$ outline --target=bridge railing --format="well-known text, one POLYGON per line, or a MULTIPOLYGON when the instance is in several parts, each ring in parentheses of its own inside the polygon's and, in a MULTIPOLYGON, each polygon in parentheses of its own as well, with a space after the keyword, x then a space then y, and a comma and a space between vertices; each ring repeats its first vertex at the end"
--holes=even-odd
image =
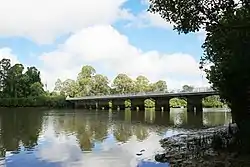
POLYGON ((199 88, 195 88, 191 90, 185 90, 187 91, 180 89, 175 89, 164 91, 160 91, 144 92, 128 93, 121 94, 123 93, 117 94, 103 95, 99 95, 79 97, 73 98, 68 97, 65 99, 70 99, 87 98, 95 98, 99 97, 97 98, 108 97, 118 97, 129 96, 146 95, 153 95, 158 94, 156 95, 167 94, 183 93, 187 93, 204 92, 211 92, 215 91, 211 88, 207 87, 197 87, 199 88))

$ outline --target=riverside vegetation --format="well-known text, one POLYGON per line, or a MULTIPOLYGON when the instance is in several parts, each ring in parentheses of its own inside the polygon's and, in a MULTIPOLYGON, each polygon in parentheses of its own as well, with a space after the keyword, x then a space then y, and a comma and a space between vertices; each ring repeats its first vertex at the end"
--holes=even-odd
MULTIPOLYGON (((218 90, 223 101, 225 101, 231 109, 232 119, 237 124, 238 133, 232 135, 234 139, 233 142, 236 147, 237 152, 250 154, 250 132, 249 128, 250 124, 249 103, 250 91, 250 68, 249 64, 250 58, 249 50, 250 40, 250 1, 242 0, 235 1, 233 0, 224 0, 226 1, 216 0, 199 1, 185 0, 178 1, 170 0, 149 0, 149 10, 150 12, 159 14, 166 22, 171 22, 174 28, 179 34, 181 33, 185 34, 197 32, 202 30, 205 31, 205 41, 202 46, 204 50, 204 54, 201 58, 200 64, 202 69, 206 72, 207 78, 212 85, 213 89, 218 90), (210 66, 210 68, 205 67, 210 66)), ((234 165, 225 164, 223 165, 216 165, 219 166, 234 166, 234 165)), ((250 166, 239 163, 236 166, 250 166)))
MULTIPOLYGON (((76 80, 68 79, 62 82, 59 78, 56 82, 54 90, 55 91, 51 92, 43 90, 48 86, 42 83, 39 70, 35 67, 29 67, 25 70, 23 64, 17 64, 11 65, 10 59, 2 59, 0 62, 0 107, 56 107, 58 108, 67 107, 70 105, 65 101, 66 96, 75 97, 83 96, 102 95, 119 94, 149 92, 167 92, 167 85, 165 81, 161 80, 155 83, 150 83, 148 79, 144 76, 139 76, 134 80, 129 77, 125 74, 118 74, 110 88, 108 78, 105 76, 100 74, 96 74, 96 70, 92 67, 87 65, 83 66, 76 80)), ((212 96, 204 99, 203 102, 204 107, 222 107, 225 105, 220 100, 218 96, 212 96)), ((186 103, 185 99, 174 98, 170 100, 170 106, 175 108, 178 107, 186 107, 186 103)), ((147 108, 154 108, 154 100, 149 99, 144 101, 147 108)), ((195 88, 184 84, 182 91, 186 92, 191 91, 195 88)), ((126 107, 130 107, 130 101, 125 101, 126 107)))

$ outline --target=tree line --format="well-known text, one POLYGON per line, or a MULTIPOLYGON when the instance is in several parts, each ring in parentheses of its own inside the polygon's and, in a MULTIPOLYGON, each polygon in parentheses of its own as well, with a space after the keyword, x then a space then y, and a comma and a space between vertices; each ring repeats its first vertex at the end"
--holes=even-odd
MULTIPOLYGON (((68 79, 62 82, 60 79, 56 80, 54 91, 50 92, 44 90, 44 86, 41 80, 40 72, 35 66, 25 68, 22 64, 19 63, 12 65, 10 59, 2 59, 0 62, 0 106, 3 107, 65 107, 68 105, 64 99, 68 96, 73 97, 97 95, 123 94, 130 93, 164 92, 167 92, 167 85, 166 81, 160 80, 152 84, 147 77, 140 75, 134 80, 125 74, 118 74, 115 78, 111 84, 108 77, 101 74, 97 74, 95 69, 91 66, 87 65, 83 66, 76 80, 68 79)), ((222 107, 223 105, 216 96, 203 99, 203 105, 206 107, 222 107)), ((186 107, 186 101, 183 99, 174 98, 170 100, 170 107, 186 107)), ((181 91, 188 92, 193 91, 194 86, 184 85, 181 91)), ((146 107, 154 107, 154 102, 149 99, 145 101, 146 107)), ((129 102, 125 103, 129 106, 129 102)))
POLYGON ((42 83, 40 75, 40 71, 34 66, 25 68, 24 65, 19 63, 12 65, 10 59, 3 58, 0 62, 0 107, 26 107, 49 106, 53 107, 56 106, 65 105, 65 98, 60 96, 51 96, 50 93, 45 91, 43 87, 44 87, 43 83, 42 83))
MULTIPOLYGON (((96 70, 92 66, 86 65, 82 67, 82 68, 78 75, 76 80, 68 79, 64 81, 57 79, 54 90, 54 94, 60 94, 61 96, 78 97, 100 95, 121 94, 136 93, 159 92, 168 92, 167 85, 166 81, 160 80, 152 84, 147 77, 140 75, 134 80, 125 74, 118 74, 115 78, 111 84, 107 76, 100 74, 96 73, 96 70)), ((219 96, 213 96, 204 98, 203 103, 204 107, 223 107, 224 105, 220 100, 219 96)), ((174 98, 170 100, 170 107, 186 107, 187 103, 185 99, 174 98)), ((185 85, 181 88, 183 92, 192 92, 194 89, 194 87, 189 85, 185 85)), ((145 102, 145 107, 154 107, 154 102, 148 98, 145 102)), ((129 106, 130 105, 128 101, 124 105, 129 106)))

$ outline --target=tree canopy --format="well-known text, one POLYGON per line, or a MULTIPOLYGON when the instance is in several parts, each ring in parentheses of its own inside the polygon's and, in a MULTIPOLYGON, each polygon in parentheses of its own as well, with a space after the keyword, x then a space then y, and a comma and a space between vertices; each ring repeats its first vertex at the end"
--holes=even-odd
MULTIPOLYGON (((221 98, 227 101, 231 109, 233 118, 242 132, 243 136, 247 137, 248 142, 250 138, 250 131, 246 128, 250 126, 249 102, 250 76, 250 65, 249 67, 250 58, 250 1, 246 0, 165 0, 150 0, 149 12, 157 13, 168 22, 172 23, 175 31, 176 29, 178 33, 187 33, 199 31, 203 29, 206 33, 206 38, 202 47, 204 50, 204 54, 201 58, 201 66, 207 74, 207 78, 212 84, 214 89, 219 91, 221 98), (211 64, 210 68, 203 68, 207 66, 211 64)), ((250 146, 248 143, 248 147, 250 151, 250 146)))
POLYGON ((24 73, 25 67, 21 64, 17 64, 11 65, 11 61, 8 59, 2 59, 0 62, 0 94, 1 98, 20 98, 34 96, 39 96, 45 92, 43 88, 43 85, 41 81, 40 75, 40 71, 35 67, 27 67, 27 69, 24 73))

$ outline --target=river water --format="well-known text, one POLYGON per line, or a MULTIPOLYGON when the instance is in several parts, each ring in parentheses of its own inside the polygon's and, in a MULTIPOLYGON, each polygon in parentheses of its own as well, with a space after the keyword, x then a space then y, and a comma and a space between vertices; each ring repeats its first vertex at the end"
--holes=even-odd
POLYGON ((0 166, 15 167, 118 167, 136 167, 139 163, 141 167, 153 167, 168 166, 168 164, 157 164, 154 160, 154 155, 159 152, 163 151, 159 143, 160 139, 189 131, 194 131, 206 127, 217 126, 227 124, 231 121, 231 114, 223 109, 204 109, 203 114, 193 114, 187 113, 185 109, 171 109, 170 114, 163 112, 156 112, 149 110, 144 112, 138 111, 109 111, 59 110, 27 109, 10 110, 9 109, 0 109, 0 166))

